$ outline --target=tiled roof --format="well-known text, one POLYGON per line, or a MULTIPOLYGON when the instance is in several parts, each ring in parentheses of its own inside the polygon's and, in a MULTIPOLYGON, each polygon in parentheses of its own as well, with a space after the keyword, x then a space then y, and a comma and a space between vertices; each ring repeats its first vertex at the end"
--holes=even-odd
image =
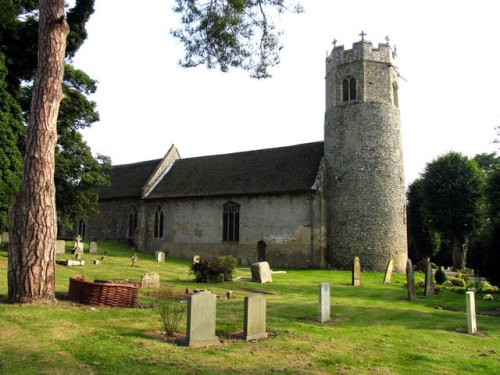
POLYGON ((110 186, 99 189, 99 199, 108 199, 132 197, 141 197, 143 186, 154 171, 157 165, 162 159, 141 162, 114 166, 110 172, 111 185, 110 186))
POLYGON ((323 142, 316 142, 284 147, 210 156, 190 158, 176 160, 170 170, 146 198, 168 198, 243 195, 305 192, 310 190, 315 182, 316 177, 323 154, 323 142))

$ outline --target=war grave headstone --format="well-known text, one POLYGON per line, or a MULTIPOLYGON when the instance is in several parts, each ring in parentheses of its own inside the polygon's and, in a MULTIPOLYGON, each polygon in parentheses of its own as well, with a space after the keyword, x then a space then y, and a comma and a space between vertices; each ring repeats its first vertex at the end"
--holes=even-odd
POLYGON ((406 272, 407 280, 407 284, 408 298, 411 302, 416 300, 416 291, 414 275, 413 267, 411 259, 408 259, 407 262, 406 272))
POLYGON ((165 262, 165 252, 161 251, 156 251, 155 254, 157 262, 160 263, 165 262))
POLYGON ((427 296, 432 296, 435 294, 434 291, 433 275, 432 270, 432 266, 430 260, 427 263, 426 267, 425 280, 425 288, 424 295, 427 296))
POLYGON ((272 282, 272 279, 271 270, 268 262, 256 262, 251 265, 252 282, 263 283, 272 282))
POLYGON ((62 240, 56 240, 56 254, 64 254, 65 252, 66 241, 62 240))
POLYGON ((190 347, 196 347, 214 345, 219 343, 218 337, 215 335, 216 325, 216 295, 211 293, 210 291, 202 291, 195 294, 188 296, 187 321, 187 331, 186 344, 190 347))
POLYGON ((320 283, 319 286, 319 315, 318 319, 320 323, 326 322, 330 320, 330 284, 326 283, 320 283))
POLYGON ((355 256, 353 261, 352 278, 352 285, 355 286, 360 286, 361 284, 361 268, 360 261, 359 257, 355 256))
POLYGON ((142 275, 140 283, 140 288, 160 288, 160 277, 158 273, 151 272, 153 273, 147 273, 142 275))
POLYGON ((90 242, 89 247, 89 253, 97 253, 97 243, 95 241, 91 241, 93 242, 90 242))
POLYGON ((467 291, 465 295, 466 295, 466 308, 467 322, 468 334, 473 334, 477 332, 476 316, 475 303, 475 293, 472 291, 467 291))
POLYGON ((394 261, 392 258, 388 261, 384 277, 384 284, 387 283, 391 283, 391 281, 394 265, 394 261))
POLYGON ((245 296, 244 305, 244 323, 243 336, 246 341, 258 339, 267 337, 268 335, 266 331, 266 296, 256 293, 246 297, 245 296))

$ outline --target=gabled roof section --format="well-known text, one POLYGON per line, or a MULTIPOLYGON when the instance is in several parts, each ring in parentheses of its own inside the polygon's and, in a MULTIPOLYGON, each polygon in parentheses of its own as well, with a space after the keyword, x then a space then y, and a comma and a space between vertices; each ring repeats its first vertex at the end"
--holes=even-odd
POLYGON ((180 159, 180 155, 177 149, 173 143, 172 145, 156 168, 155 170, 145 184, 143 188, 143 196, 147 196, 169 170, 175 161, 175 160, 180 159))
POLYGON ((143 188, 145 184, 148 180, 159 164, 164 159, 158 159, 147 161, 113 166, 109 174, 111 185, 99 189, 99 199, 109 199, 133 197, 141 197, 143 188))
POLYGON ((295 193, 311 191, 315 183, 321 160, 323 156, 323 142, 316 142, 284 147, 210 156, 182 159, 176 160, 168 172, 148 195, 147 198, 172 198, 262 194, 295 193))

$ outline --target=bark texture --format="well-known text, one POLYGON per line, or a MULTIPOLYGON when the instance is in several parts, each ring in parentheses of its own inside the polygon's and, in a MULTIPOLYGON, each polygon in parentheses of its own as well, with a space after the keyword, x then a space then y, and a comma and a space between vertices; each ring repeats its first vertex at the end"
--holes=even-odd
POLYGON ((69 28, 64 16, 64 0, 41 0, 40 4, 38 48, 38 62, 31 102, 24 162, 22 187, 9 214, 10 236, 9 250, 8 293, 9 302, 26 303, 55 299, 55 244, 57 227, 55 199, 54 171, 55 167, 54 154, 57 137, 56 125, 60 102, 63 96, 61 83, 63 78, 66 43, 69 28))

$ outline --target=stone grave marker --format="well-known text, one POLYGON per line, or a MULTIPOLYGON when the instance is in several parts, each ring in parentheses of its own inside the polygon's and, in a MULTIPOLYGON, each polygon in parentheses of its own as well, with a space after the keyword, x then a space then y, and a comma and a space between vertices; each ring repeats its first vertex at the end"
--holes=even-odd
POLYGON ((268 262, 256 262, 258 263, 253 263, 251 266, 252 282, 263 283, 272 282, 272 279, 271 270, 268 262))
POLYGON ((416 289, 415 284, 413 267, 411 259, 408 259, 407 262, 406 272, 407 280, 407 284, 408 298, 411 302, 416 300, 416 289))
POLYGON ((430 260, 427 263, 426 267, 425 280, 425 288, 424 295, 427 296, 433 296, 434 294, 434 286, 433 279, 432 266, 430 260))
POLYGON ((473 334, 477 332, 476 316, 475 303, 475 293, 472 291, 467 291, 466 294, 466 308, 467 322, 468 334, 473 334))
POLYGON ((95 241, 91 241, 93 242, 90 242, 89 247, 89 253, 97 253, 97 243, 95 241))
POLYGON ((131 258, 131 265, 132 267, 136 266, 138 259, 138 257, 135 253, 131 258))
POLYGON ((56 254, 64 254, 65 252, 65 248, 66 242, 63 240, 56 240, 56 254))
POLYGON ((391 281, 394 265, 394 261, 392 258, 388 261, 387 265, 384 278, 384 284, 387 283, 391 283, 391 281))
POLYGON ((142 275, 140 283, 140 288, 160 288, 160 277, 158 273, 151 272, 153 273, 147 273, 142 275))
POLYGON ((8 244, 9 242, 9 232, 2 232, 1 235, 0 243, 4 244, 8 244))
POLYGON ((353 261, 352 278, 352 285, 355 286, 360 286, 361 284, 361 268, 360 261, 359 257, 355 256, 353 261))
POLYGON ((267 338, 266 325, 266 296, 256 293, 249 296, 245 297, 244 304, 244 323, 243 334, 246 341, 263 338, 267 338))
POLYGON ((83 255, 83 243, 79 241, 83 240, 79 234, 75 239, 77 242, 74 243, 72 254, 75 254, 77 251, 78 249, 83 255))
POLYGON ((165 262, 165 252, 161 251, 156 251, 155 254, 157 262, 160 263, 165 262))
POLYGON ((211 293, 210 291, 202 291, 188 297, 187 320, 187 345, 190 347, 196 347, 214 345, 219 343, 218 338, 215 334, 216 324, 216 295, 211 293))
POLYGON ((318 319, 320 323, 323 323, 329 321, 331 317, 330 316, 330 284, 326 283, 320 283, 319 286, 319 315, 318 319))

